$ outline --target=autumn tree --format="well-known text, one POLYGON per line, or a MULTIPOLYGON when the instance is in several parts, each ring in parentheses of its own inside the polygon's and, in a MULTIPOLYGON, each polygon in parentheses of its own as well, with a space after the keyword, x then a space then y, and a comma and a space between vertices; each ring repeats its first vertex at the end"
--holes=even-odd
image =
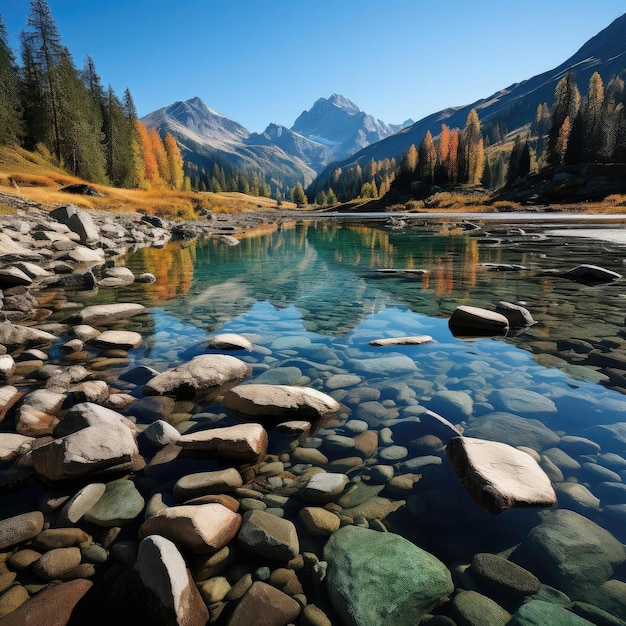
POLYGON ((431 184, 434 183, 435 171, 437 164, 437 152, 435 148, 433 138, 430 130, 428 130, 424 139, 420 144, 419 153, 419 169, 421 181, 431 184))
POLYGON ((157 159, 153 149, 153 144, 147 129, 142 122, 137 121, 136 126, 140 143, 144 174, 145 186, 150 187, 158 187, 161 183, 157 159))
POLYGON ((418 151, 415 144, 411 144, 404 157, 402 161, 402 170, 411 174, 416 171, 419 159, 418 151))
POLYGON ((0 15, 0 145, 16 144, 21 139, 23 132, 21 117, 21 109, 18 71, 13 54, 8 44, 7 31, 0 15))
POLYGON ((300 207, 306 205, 308 201, 302 185, 300 181, 298 181, 293 188, 291 194, 291 200, 295 203, 300 207))
POLYGON ((183 160, 180 150, 176 141, 170 133, 167 133, 164 140, 164 145, 168 163, 169 177, 169 183, 171 188, 175 190, 182 190, 184 181, 183 160))
POLYGON ((551 125, 548 136, 547 151, 547 158, 548 164, 553 165, 562 163, 564 156, 563 148, 567 149, 567 143, 571 129, 572 120, 575 120, 580 104, 580 94, 577 87, 574 75, 570 70, 557 84, 555 91, 556 100, 552 110, 551 125), (563 130, 563 126, 567 117, 568 123, 565 133, 563 130), (565 146, 562 144, 565 140, 565 146))
POLYGON ((470 184, 478 184, 482 176, 484 164, 484 144, 481 131, 480 122, 476 110, 472 109, 468 114, 465 126, 461 135, 458 150, 458 178, 459 182, 466 182, 470 184))
POLYGON ((570 119, 568 115, 563 122, 560 129, 555 146, 554 160, 554 164, 559 165, 564 163, 571 131, 570 119))

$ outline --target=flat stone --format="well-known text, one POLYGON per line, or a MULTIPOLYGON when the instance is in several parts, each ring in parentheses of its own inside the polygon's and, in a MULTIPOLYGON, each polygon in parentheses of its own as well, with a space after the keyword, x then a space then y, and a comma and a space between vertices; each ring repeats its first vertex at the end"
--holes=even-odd
POLYGON ((144 538, 140 543, 135 569, 143 585, 154 593, 169 615, 162 623, 173 623, 188 626, 205 626, 209 618, 209 613, 187 568, 184 559, 173 542, 164 537, 156 535, 151 535, 144 538))
POLYGON ((183 501, 205 495, 231 492, 244 484, 240 473, 235 468, 228 468, 226 469, 213 471, 188 474, 179 479, 174 486, 173 490, 173 494, 178 500, 183 501))
POLYGON ((351 374, 335 374, 326 379, 325 384, 327 389, 331 390, 342 389, 356 386, 361 383, 362 377, 351 374))
POLYGON ((238 604, 227 622, 227 626, 248 626, 252 624, 263 624, 263 626, 285 626, 296 621, 301 611, 301 606, 297 601, 273 586, 261 581, 255 581, 249 588, 238 604))
POLYGON ((117 349, 128 350, 136 348, 140 346, 142 342, 142 335, 133 331, 107 330, 90 340, 89 343, 94 346, 105 349, 117 349))
POLYGON ((277 432, 284 435, 297 437, 309 433, 311 429, 311 423, 305 420, 287 420, 276 425, 275 430, 277 432))
POLYGON ((224 395, 223 404, 226 408, 251 417, 259 417, 270 416, 274 419, 306 419, 310 421, 315 421, 329 417, 337 413, 340 407, 338 403, 331 397, 315 389, 285 385, 253 384, 236 386, 224 395))
POLYGON ((78 528, 51 528, 41 531, 32 541, 32 546, 40 550, 45 551, 58 548, 75 547, 87 542, 91 539, 87 533, 78 528))
POLYGON ((178 367, 158 375, 149 380, 144 387, 144 394, 151 395, 172 395, 185 398, 190 397, 198 399, 210 399, 235 385, 246 377, 250 372, 250 366, 236 358, 228 355, 213 354, 211 355, 201 355, 178 367))
POLYGON ((15 387, 11 385, 2 385, 0 388, 0 421, 4 420, 6 416, 9 412, 23 396, 23 393, 21 392, 15 387))
POLYGON ((31 277, 21 270, 16 267, 5 267, 0 269, 0 286, 4 287, 17 286, 30 286, 33 281, 31 277))
POLYGON ((57 337, 50 333, 30 327, 14 324, 10 321, 0 322, 0 345, 4 345, 10 353, 16 351, 26 348, 31 348, 45 346, 56 341, 57 337))
POLYGON ((106 491, 106 484, 102 483, 91 483, 80 489, 65 503, 59 514, 57 523, 61 525, 66 523, 71 524, 77 523, 98 501, 106 491))
POLYGON ((474 555, 471 564, 471 573, 490 591, 507 596, 524 597, 537 593, 541 587, 541 581, 529 571, 514 563, 498 555, 487 553, 479 553, 474 555))
POLYGON ((418 370, 415 362, 406 355, 397 355, 394 356, 359 359, 352 364, 355 371, 370 375, 383 375, 388 376, 414 373, 418 370))
POLYGON ((330 502, 339 499, 343 493, 345 488, 349 481, 348 476, 338 473, 322 472, 311 477, 303 491, 304 498, 318 502, 330 502))
POLYGON ((180 440, 181 436, 180 432, 169 423, 161 419, 159 419, 150 424, 143 432, 144 435, 152 445, 159 447, 172 443, 176 444, 180 440))
POLYGON ((239 335, 232 333, 224 333, 209 337, 205 345, 208 349, 227 350, 251 350, 253 346, 249 340, 239 335))
POLYGON ((433 338, 428 335, 419 335, 417 336, 411 336, 387 338, 378 339, 370 341, 369 344, 375 346, 420 345, 433 342, 433 338))
POLYGON ((435 393, 425 404, 432 411, 442 416, 448 421, 454 423, 458 423, 469 418, 473 413, 474 404, 470 395, 464 391, 450 390, 443 390, 435 393))
POLYGON ((599 266, 587 264, 582 264, 564 273, 563 276, 566 278, 578 281, 587 282, 608 282, 619 279, 623 276, 618 273, 599 266))
POLYGON ((75 323, 94 326, 107 325, 117 321, 145 313, 146 309, 143 305, 132 303, 116 303, 104 305, 95 305, 87 307, 83 309, 72 317, 71 321, 75 323))
POLYGON ((482 626, 487 623, 490 626, 504 626, 509 623, 511 616, 507 611, 491 599, 473 590, 463 590, 456 594, 453 600, 453 606, 459 618, 459 623, 469 626, 482 626))
POLYGON ((238 536, 238 545, 246 550, 262 557, 287 561, 295 557, 299 552, 299 541, 295 525, 290 521, 260 510, 255 510, 244 513, 244 520, 238 536))
POLYGON ((531 456, 506 444, 465 437, 453 438, 446 448, 446 454, 454 472, 475 502, 495 515, 510 508, 552 506, 556 504, 556 495, 549 479, 545 473, 531 456))
POLYGON ((493 390, 488 398, 489 402, 493 405, 496 410, 501 410, 515 414, 531 416, 535 414, 549 414, 557 412, 557 408, 553 401, 538 393, 527 389, 511 388, 493 390))
POLYGON ((264 456, 267 450, 268 440, 267 431, 259 424, 250 423, 221 428, 217 428, 185 434, 181 436, 177 443, 183 450, 201 451, 208 456, 222 460, 237 463, 253 462, 264 456))
POLYGON ((139 535, 142 539, 154 533, 166 537, 182 548, 195 553, 215 552, 229 543, 237 534, 241 525, 241 516, 219 503, 209 503, 198 505, 187 505, 171 507, 159 511, 145 521, 139 529, 139 535))
POLYGON ((540 600, 532 600, 521 605, 513 615, 511 619, 508 623, 509 626, 544 626, 548 624, 552 625, 567 626, 593 626, 593 623, 579 616, 560 605, 540 600))
POLYGON ((448 322, 450 329, 455 336, 481 336, 502 335, 507 333, 509 329, 509 321, 505 316, 499 313, 476 307, 463 305, 456 308, 453 312, 448 322))
POLYGON ((44 518, 42 513, 38 511, 33 511, 2 520, 0 520, 0 551, 29 540, 33 538, 43 530, 44 518))
POLYGON ((419 624, 422 617, 454 590, 449 570, 438 559, 396 534, 378 532, 353 526, 345 526, 333 534, 324 547, 323 557, 328 563, 326 586, 331 602, 343 624, 357 624, 361 626, 379 626, 383 624, 419 624))

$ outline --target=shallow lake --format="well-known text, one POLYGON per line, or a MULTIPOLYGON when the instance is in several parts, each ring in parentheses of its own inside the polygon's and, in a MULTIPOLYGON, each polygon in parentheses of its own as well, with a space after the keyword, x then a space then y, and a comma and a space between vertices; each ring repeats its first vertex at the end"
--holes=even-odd
MULTIPOLYGON (((141 302, 150 308, 150 323, 142 325, 143 347, 132 351, 129 366, 148 365, 162 372, 207 351, 203 344, 212 333, 240 333, 253 341, 252 351, 234 353, 254 368, 250 381, 309 386, 331 395, 343 406, 338 417, 298 442, 271 432, 269 453, 283 460, 285 472, 266 484, 267 490, 293 498, 294 478, 310 469, 310 465, 289 456, 297 448, 317 448, 329 462, 324 469, 349 475, 348 495, 338 504, 357 524, 388 528, 441 558, 451 569, 479 552, 510 554, 542 520, 540 509, 513 510, 494 517, 477 506, 466 494, 446 464, 444 435, 426 431, 419 418, 426 408, 437 412, 468 435, 532 449, 556 489, 560 508, 577 512, 626 543, 626 357, 624 280, 588 285, 555 275, 585 262, 623 273, 626 249, 621 226, 594 229, 593 240, 573 223, 563 230, 556 226, 491 224, 479 231, 469 231, 457 220, 444 225, 414 220, 407 229, 391 229, 383 223, 319 222, 295 223, 244 236, 236 247, 216 240, 171 243, 161 250, 141 250, 118 260, 136 273, 153 272, 158 282, 99 291, 97 301, 141 302), (493 309, 500 300, 524 305, 537 323, 522 332, 496 338, 462 339, 453 337, 446 321, 459 304, 493 309), (375 347, 369 341, 407 335, 430 335, 435 341, 424 345, 375 347), (358 444, 365 431, 375 431, 379 445, 368 451, 358 444), (393 467, 391 483, 381 479, 380 465, 393 467)), ((216 403, 192 405, 178 427, 191 428, 236 423, 236 418, 216 403)), ((533 569, 543 581, 558 586, 559 574, 523 555, 516 560, 533 569)), ((625 579, 622 561, 604 578, 625 579)), ((593 593, 581 594, 589 602, 593 593)))

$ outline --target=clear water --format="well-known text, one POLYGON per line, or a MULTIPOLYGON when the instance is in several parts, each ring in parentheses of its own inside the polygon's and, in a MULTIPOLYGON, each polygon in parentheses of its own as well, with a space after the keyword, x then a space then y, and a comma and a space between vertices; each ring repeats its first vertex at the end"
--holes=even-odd
MULTIPOLYGON (((403 445, 408 451, 402 459, 374 461, 395 466, 396 474, 410 476, 411 486, 385 491, 386 501, 372 500, 381 509, 371 516, 442 558, 448 565, 469 560, 478 551, 511 551, 540 520, 537 510, 517 510, 493 517, 471 502, 447 467, 442 448, 426 450, 414 416, 430 406, 462 429, 476 430, 477 420, 495 412, 513 413, 556 434, 556 444, 506 427, 506 415, 492 428, 493 438, 536 449, 557 490, 560 507, 575 510, 626 542, 626 490, 618 487, 626 477, 626 346, 623 334, 625 296, 622 282, 594 285, 576 283, 548 273, 588 262, 622 272, 625 248, 613 241, 592 241, 564 233, 548 234, 539 225, 522 232, 504 225, 486 235, 472 236, 455 227, 439 233, 426 225, 417 232, 392 232, 379 225, 293 224, 245 238, 234 248, 213 240, 169 245, 161 250, 141 250, 120 260, 136 273, 153 272, 159 280, 153 285, 135 285, 99 293, 99 300, 138 301, 151 308, 151 326, 143 326, 144 346, 132 352, 132 365, 146 364, 163 371, 206 351, 202 344, 210 333, 237 332, 252 338, 254 351, 236 355, 254 366, 251 380, 311 386, 333 395, 343 404, 340 416, 300 445, 321 448, 330 459, 330 468, 347 467, 355 452, 333 441, 335 435, 355 436, 353 420, 362 420, 379 435, 379 455, 384 448, 403 445), (493 309, 499 300, 523 303, 538 323, 520 335, 462 341, 451 334, 446 320, 457 305, 465 304, 493 309), (471 413, 443 412, 432 397, 444 390, 461 391, 471 400, 471 413), (383 348, 368 345, 375 338, 428 334, 435 340, 427 345, 383 348), (583 436, 598 445, 600 450, 564 454, 558 438, 567 435, 583 436), (501 390, 526 394, 524 406, 511 408, 502 398, 501 390), (328 381, 337 374, 357 375, 359 382, 337 389, 328 381), (576 482, 584 487, 584 498, 558 486, 576 482), (379 272, 383 269, 427 269, 427 274, 379 272), (503 264, 520 265, 525 269, 507 272, 503 264), (420 466, 419 457, 439 456, 420 466)), ((372 459, 346 469, 353 484, 366 484, 372 459)), ((216 404, 194 406, 191 412, 222 416, 224 424, 236 420, 216 404)), ((272 434, 270 453, 290 451, 290 441, 272 434)))

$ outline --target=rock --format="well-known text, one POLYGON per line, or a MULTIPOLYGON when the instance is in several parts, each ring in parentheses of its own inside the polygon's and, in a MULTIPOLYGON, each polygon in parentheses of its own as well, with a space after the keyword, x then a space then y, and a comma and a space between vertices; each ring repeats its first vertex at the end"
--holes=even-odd
POLYGON ((135 277, 135 282, 147 284, 151 284, 156 283, 157 279, 155 275, 151 273, 145 272, 146 273, 142 273, 135 277))
POLYGON ((61 192, 75 194, 92 196, 99 197, 106 197, 101 193, 94 188, 89 185, 85 184, 72 184, 65 186, 58 190, 61 192))
POLYGON ((89 341, 90 345, 105 349, 118 349, 127 350, 136 348, 142 344, 142 337, 139 333, 131 331, 109 330, 103 332, 89 341))
POLYGON ((40 578, 46 581, 59 580, 69 580, 76 577, 76 571, 81 562, 81 553, 79 547, 69 547, 67 548, 58 548, 47 551, 36 561, 32 565, 33 572, 40 578))
POLYGON ((552 506, 556 504, 556 495, 548 477, 531 456, 506 444, 465 437, 459 437, 451 440, 446 449, 446 455, 455 474, 475 502, 493 514, 499 513, 510 508, 533 506, 537 507, 552 506))
POLYGON ((232 236, 228 235, 220 235, 216 237, 218 241, 232 247, 232 246, 236 246, 240 244, 240 241, 236 238, 232 236))
POLYGON ((551 446, 558 444, 559 440, 558 435, 549 429, 540 421, 533 419, 528 419, 504 412, 494 412, 478 417, 471 417, 463 434, 472 437, 503 442, 515 447, 524 446, 540 451, 551 446))
POLYGON ((52 433, 54 428, 58 422, 57 416, 65 400, 65 394, 55 393, 46 389, 38 389, 31 392, 25 396, 21 405, 18 410, 15 428, 18 433, 28 436, 39 436, 52 433))
POLYGON ((137 518, 144 508, 145 503, 143 498, 131 480, 124 478, 107 483, 104 493, 84 515, 85 521, 104 527, 115 527, 127 525, 137 518))
POLYGON ((475 591, 469 590, 463 590, 455 595, 453 602, 453 606, 458 616, 457 623, 467 626, 481 626, 485 624, 489 624, 489 626, 504 626, 509 623, 511 616, 508 612, 491 599, 475 591))
POLYGON ((328 563, 326 586, 331 601, 343 624, 357 626, 379 626, 383 624, 417 624, 430 609, 454 590, 449 570, 436 558, 400 536, 392 533, 382 533, 353 526, 345 526, 332 535, 324 548, 323 556, 328 563))
POLYGON ((14 324, 10 321, 0 322, 0 345, 4 345, 9 352, 20 351, 26 348, 30 348, 44 346, 56 341, 57 337, 53 334, 29 327, 14 324))
POLYGON ((128 284, 129 284, 135 281, 135 278, 132 272, 128 267, 121 266, 106 268, 104 272, 107 277, 115 278, 123 281, 128 284))
POLYGON ((6 288, 13 286, 30 286, 33 281, 31 277, 21 270, 16 267, 5 267, 0 269, 0 287, 6 288))
POLYGON ((31 542, 32 547, 36 548, 42 551, 46 551, 58 548, 62 548, 79 546, 87 543, 91 539, 87 533, 78 528, 49 528, 38 534, 31 542))
POLYGON ((497 389, 491 392, 488 397, 489 402, 493 405, 496 410, 501 410, 515 414, 531 416, 537 414, 548 414, 557 412, 557 408, 553 401, 538 393, 528 389, 512 388, 506 388, 502 389, 497 389))
POLYGON ((255 417, 260 416, 271 417, 275 419, 306 419, 310 421, 317 421, 331 416, 337 413, 340 407, 338 403, 331 397, 315 389, 282 385, 260 384, 248 384, 239 386, 225 393, 223 401, 225 407, 247 416, 255 417))
POLYGON ((11 462, 30 450, 31 446, 35 439, 31 437, 19 434, 9 433, 0 433, 0 462, 7 463, 11 462))
POLYGON ((375 346, 384 346, 407 345, 420 345, 433 342, 433 338, 428 335, 420 335, 418 336, 412 336, 389 338, 384 338, 370 341, 369 344, 375 346))
MULTIPOLYGON (((450 439, 462 435, 461 431, 444 417, 431 410, 427 410, 420 414, 418 419, 426 432, 439 438, 444 444, 448 443, 450 439)), ((462 410, 467 401, 462 401, 460 409, 462 410)))
POLYGON ((239 472, 233 468, 199 473, 188 474, 179 479, 174 486, 173 490, 173 494, 179 501, 183 501, 209 494, 218 494, 233 491, 244 484, 239 472))
POLYGON ((161 615, 157 623, 170 623, 185 626, 205 626, 209 618, 209 613, 187 568, 184 560, 174 543, 166 538, 156 535, 151 535, 144 538, 140 544, 135 569, 142 584, 154 594, 167 613, 165 616, 161 615))
POLYGON ((241 516, 219 503, 209 503, 198 505, 187 505, 171 507, 159 511, 145 521, 139 529, 139 535, 142 539, 152 534, 157 534, 166 537, 182 548, 195 553, 215 552, 229 543, 236 535, 241 525, 241 516))
POLYGON ((476 307, 463 305, 456 308, 453 312, 448 322, 451 332, 456 336, 482 336, 503 335, 507 333, 509 329, 509 321, 504 315, 484 309, 476 307))
POLYGON ((300 511, 298 516, 299 520, 308 532, 315 536, 326 536, 330 535, 338 530, 340 526, 340 519, 336 514, 321 507, 303 507, 300 511))
POLYGON ((471 564, 471 573, 487 590, 499 595, 521 597, 532 595, 538 592, 541 587, 541 581, 529 571, 514 563, 498 555, 487 553, 479 553, 474 555, 471 564))
POLYGON ((372 358, 364 358, 354 361, 353 366, 355 371, 365 374, 376 376, 389 376, 416 373, 417 367, 414 361, 405 355, 372 358))
POLYGON ((84 324, 94 326, 107 325, 117 321, 145 313, 146 309, 143 305, 130 303, 113 303, 115 304, 89 306, 83 309, 75 315, 70 318, 70 323, 84 324))
POLYGON ((149 380, 144 387, 144 394, 151 395, 173 395, 177 397, 194 397, 198 399, 211 399, 244 379, 250 372, 250 367, 245 363, 234 357, 226 355, 215 354, 211 355, 202 355, 194 358, 189 362, 158 375, 149 380))
POLYGON ((79 210, 76 206, 71 204, 56 208, 49 214, 59 222, 68 226, 70 230, 78 235, 82 244, 87 245, 98 242, 100 238, 100 234, 91 217, 87 212, 79 210))
POLYGON ((77 405, 66 414, 65 418, 58 426, 55 436, 70 429, 70 433, 32 451, 31 458, 34 470, 39 476, 52 481, 79 477, 91 474, 100 474, 131 469, 139 454, 133 431, 126 424, 127 420, 116 412, 88 403, 77 405), (82 426, 85 422, 87 426, 75 431, 70 425, 82 426), (88 425, 90 419, 95 425, 88 425))
POLYGON ((172 443, 176 444, 181 438, 179 431, 166 421, 159 419, 152 423, 143 431, 143 434, 153 446, 161 447, 172 443))
POLYGON ((40 626, 44 624, 59 626, 66 626, 69 622, 74 608, 93 585, 90 581, 83 579, 78 579, 59 584, 51 585, 40 591, 3 618, 2 622, 3 626, 40 626), (52 623, 50 617, 54 616, 52 623))
POLYGON ((509 626, 544 626, 548 624, 562 626, 593 626, 593 623, 579 616, 562 606, 539 600, 533 600, 521 605, 508 623, 509 626))
POLYGON ((103 483, 91 483, 82 488, 65 503, 57 518, 58 525, 69 524, 75 524, 95 505, 105 492, 107 486, 103 483))
POLYGON ((607 531, 585 517, 569 510, 562 509, 547 513, 540 524, 532 529, 521 545, 546 575, 545 581, 566 593, 573 599, 594 602, 598 587, 610 578, 614 568, 626 561, 626 553, 622 544, 607 531))
POLYGON ((0 520, 0 551, 29 540, 33 538, 43 530, 44 518, 42 513, 38 511, 33 511, 2 520, 0 520))
POLYGON ((474 403, 470 395, 463 391, 449 390, 443 390, 436 392, 426 404, 430 410, 438 414, 443 415, 446 419, 454 423, 458 423, 472 416, 474 403))
POLYGON ((264 456, 267 450, 268 438, 266 430, 259 424, 250 423, 189 433, 181 436, 177 443, 182 449, 197 452, 201 451, 207 455, 221 460, 236 463, 254 462, 264 456))
POLYGON ((50 287, 59 287, 69 289, 91 290, 97 288, 97 281, 92 271, 90 270, 85 272, 74 272, 61 276, 49 284, 50 287))
POLYGON ((244 337, 233 333, 226 333, 215 335, 209 338, 206 343, 206 347, 210 349, 223 350, 252 350, 252 343, 244 337))
POLYGON ((23 395, 16 387, 9 385, 2 385, 0 388, 0 421, 4 420, 6 416, 9 412, 17 403, 21 399, 23 395))
POLYGON ((57 438, 74 433, 86 427, 104 425, 109 426, 113 429, 123 426, 135 434, 135 427, 132 422, 116 411, 88 402, 84 402, 72 406, 65 414, 55 429, 54 434, 57 438))
POLYGON ((28 592, 20 583, 12 586, 0 596, 0 617, 10 616, 10 614, 24 604, 28 600, 29 596, 28 592))
POLYGON ((582 264, 564 273, 563 277, 577 281, 594 283, 595 282, 610 282, 622 278, 621 274, 595 265, 582 264))
POLYGON ((285 626, 294 622, 299 615, 301 610, 300 604, 295 600, 286 594, 272 586, 261 581, 256 581, 250 587, 240 601, 227 622, 227 626, 248 626, 252 624, 261 624, 265 626, 285 626))
POLYGON ((246 550, 262 557, 287 561, 295 557, 299 552, 299 541, 295 526, 291 521, 273 515, 264 511, 255 510, 246 512, 238 537, 238 545, 246 550))
POLYGON ((348 477, 344 474, 327 472, 321 472, 311 477, 303 491, 304 498, 318 502, 328 502, 338 500, 343 493, 345 488, 349 481, 348 477))
POLYGON ((530 326, 536 323, 531 314, 526 308, 515 304, 503 301, 500 301, 496 306, 496 313, 503 315, 507 318, 511 327, 516 328, 522 328, 530 326))

